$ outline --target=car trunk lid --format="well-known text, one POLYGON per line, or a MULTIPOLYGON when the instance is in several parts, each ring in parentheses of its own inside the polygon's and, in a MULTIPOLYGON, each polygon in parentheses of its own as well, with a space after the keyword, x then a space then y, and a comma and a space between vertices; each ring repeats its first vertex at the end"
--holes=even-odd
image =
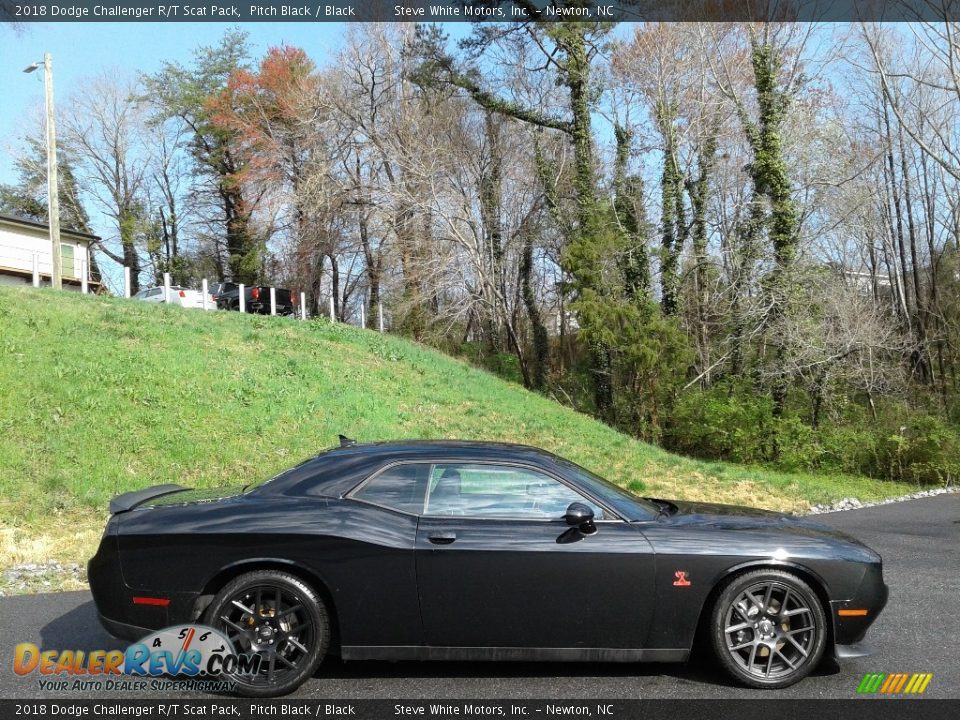
POLYGON ((128 511, 152 499, 167 495, 184 491, 188 489, 176 484, 162 484, 140 490, 124 493, 113 498, 109 504, 109 509, 111 514, 115 514, 128 511))

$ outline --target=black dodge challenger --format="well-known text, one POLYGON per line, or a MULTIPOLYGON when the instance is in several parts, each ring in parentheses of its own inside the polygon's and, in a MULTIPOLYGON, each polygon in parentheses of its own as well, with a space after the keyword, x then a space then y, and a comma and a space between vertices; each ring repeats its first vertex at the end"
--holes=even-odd
POLYGON ((809 520, 754 509, 637 497, 570 462, 542 450, 518 445, 455 441, 355 444, 343 437, 341 447, 323 453, 257 486, 215 493, 165 485, 122 495, 111 501, 112 516, 87 574, 101 620, 109 633, 132 640, 176 623, 203 623, 226 633, 238 652, 262 654, 259 674, 234 677, 239 692, 253 697, 286 694, 312 676, 327 653, 346 660, 387 659, 626 661, 686 661, 699 631, 720 664, 736 681, 756 688, 782 688, 813 671, 825 653, 840 657, 863 654, 857 645, 888 599, 880 555, 856 540, 809 520))

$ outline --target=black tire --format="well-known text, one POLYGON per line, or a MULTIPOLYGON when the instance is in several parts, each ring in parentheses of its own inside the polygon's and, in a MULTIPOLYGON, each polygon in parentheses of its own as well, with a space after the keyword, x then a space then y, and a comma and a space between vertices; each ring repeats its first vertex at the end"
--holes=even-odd
POLYGON ((737 576, 724 588, 711 611, 710 638, 714 653, 721 666, 737 682, 752 688, 775 689, 790 686, 807 676, 819 663, 826 647, 828 632, 824 611, 817 595, 809 585, 793 574, 778 570, 757 570, 737 576))
POLYGON ((323 601, 312 588, 295 576, 285 572, 262 570, 244 574, 227 583, 214 598, 205 614, 207 624, 226 634, 232 641, 238 653, 254 652, 262 656, 259 673, 255 676, 227 675, 228 679, 236 683, 236 693, 248 697, 275 697, 290 693, 313 675, 328 650, 331 635, 329 613, 323 601))

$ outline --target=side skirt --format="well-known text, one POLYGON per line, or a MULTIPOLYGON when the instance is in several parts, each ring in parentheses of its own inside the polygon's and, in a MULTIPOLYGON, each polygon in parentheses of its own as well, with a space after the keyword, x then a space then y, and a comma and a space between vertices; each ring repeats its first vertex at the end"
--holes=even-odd
POLYGON ((437 661, 553 661, 576 662, 685 662, 690 654, 690 649, 620 649, 598 648, 525 648, 503 647, 442 647, 420 646, 341 646, 341 656, 343 660, 386 660, 395 661, 414 660, 437 661))

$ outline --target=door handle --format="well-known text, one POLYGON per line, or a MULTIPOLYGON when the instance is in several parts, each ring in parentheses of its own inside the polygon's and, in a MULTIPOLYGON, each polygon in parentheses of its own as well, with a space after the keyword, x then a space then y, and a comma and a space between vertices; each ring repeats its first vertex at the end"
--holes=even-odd
POLYGON ((456 539, 456 533, 452 532, 435 532, 428 535, 428 539, 432 544, 439 545, 445 545, 453 543, 456 539))

